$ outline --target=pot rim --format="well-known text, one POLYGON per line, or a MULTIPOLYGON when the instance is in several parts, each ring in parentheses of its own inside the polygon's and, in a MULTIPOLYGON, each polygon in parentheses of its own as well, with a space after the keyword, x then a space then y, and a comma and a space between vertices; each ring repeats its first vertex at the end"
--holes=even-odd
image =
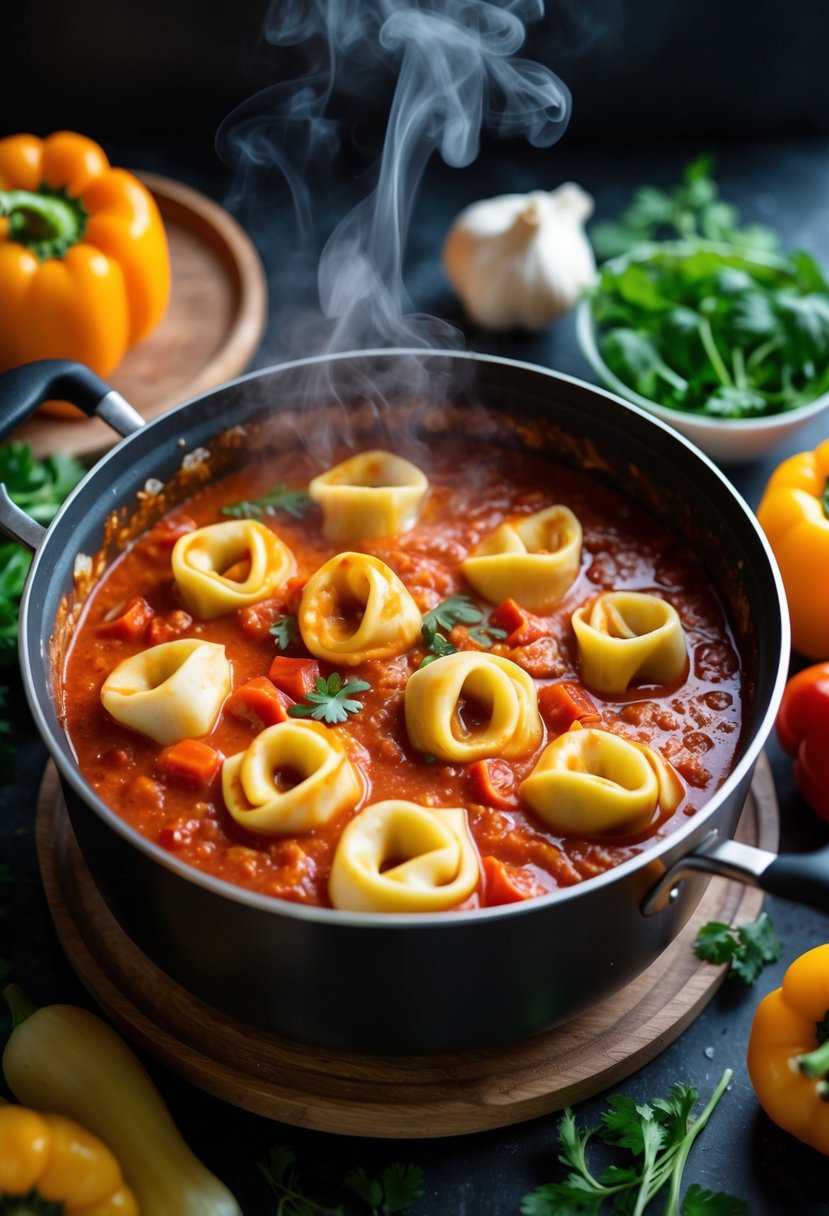
MULTIPOLYGON (((389 929, 476 925, 484 921, 531 914, 536 908, 570 900, 628 877, 674 851, 700 833, 735 788, 748 779, 771 731, 788 674, 789 622, 782 579, 768 541, 746 502, 713 461, 686 437, 643 408, 585 380, 526 361, 469 351, 398 347, 357 350, 301 358, 254 370, 180 403, 118 442, 94 465, 66 499, 45 532, 33 559, 21 600, 19 634, 19 659, 28 706, 61 778, 114 831, 154 862, 208 893, 265 913, 334 926, 389 929), (448 359, 516 368, 558 383, 562 382, 604 398, 644 420, 647 427, 665 433, 673 444, 688 449, 724 487, 765 551, 777 593, 780 616, 781 647, 772 693, 743 755, 710 800, 683 825, 658 842, 648 845, 641 853, 596 876, 527 901, 457 912, 390 913, 349 911, 302 904, 261 894, 198 870, 140 834, 104 803, 60 745, 68 743, 64 732, 47 719, 34 692, 35 677, 29 655, 36 652, 48 672, 48 650, 39 634, 34 640, 30 626, 30 599, 39 578, 50 578, 45 565, 51 537, 64 517, 72 512, 74 500, 93 479, 104 478, 109 466, 129 445, 200 402, 217 394, 281 372, 341 361, 412 358, 448 359)), ((217 436, 235 424, 227 419, 214 428, 217 436)), ((107 508, 107 515, 120 504, 114 500, 107 508)))

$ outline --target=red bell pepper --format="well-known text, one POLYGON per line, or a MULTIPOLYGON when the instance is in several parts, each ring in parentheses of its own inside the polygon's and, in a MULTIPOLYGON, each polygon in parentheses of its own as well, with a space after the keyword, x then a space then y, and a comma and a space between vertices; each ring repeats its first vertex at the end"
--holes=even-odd
POLYGON ((803 669, 789 680, 783 695, 776 723, 778 737, 784 750, 794 758, 794 773, 797 787, 805 800, 817 815, 829 823, 829 662, 822 662, 803 669))

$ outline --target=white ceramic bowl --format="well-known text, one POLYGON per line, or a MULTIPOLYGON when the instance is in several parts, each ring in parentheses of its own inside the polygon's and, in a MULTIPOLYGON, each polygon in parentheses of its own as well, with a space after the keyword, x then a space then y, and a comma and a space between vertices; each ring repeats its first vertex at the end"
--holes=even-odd
MULTIPOLYGON (((613 373, 604 361, 599 351, 590 296, 585 296, 578 306, 576 314, 577 335, 582 353, 594 372, 610 391, 650 412, 685 436, 715 460, 724 463, 746 463, 772 450, 829 406, 829 393, 789 411, 751 419, 718 419, 680 410, 643 397, 613 373)), ((649 249, 645 246, 605 263, 615 268, 634 260, 647 260, 649 249)), ((781 266, 783 261, 772 254, 744 254, 745 263, 757 262, 769 266, 781 266)), ((678 251, 682 247, 678 244, 672 247, 678 251)))

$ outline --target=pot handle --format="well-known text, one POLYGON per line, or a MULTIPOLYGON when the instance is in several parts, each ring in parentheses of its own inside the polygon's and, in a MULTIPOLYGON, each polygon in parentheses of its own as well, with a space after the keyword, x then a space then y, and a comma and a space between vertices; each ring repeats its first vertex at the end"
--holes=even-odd
POLYGON ((757 887, 768 893, 825 911, 829 910, 829 846, 805 855, 790 854, 780 855, 723 837, 715 831, 708 834, 693 851, 672 865, 645 898, 641 906, 643 914, 649 916, 662 910, 678 896, 680 882, 688 875, 701 872, 720 875, 757 887))
POLYGON ((7 438, 14 430, 29 418, 44 401, 52 399, 67 400, 90 416, 96 416, 108 423, 119 435, 126 436, 144 426, 144 419, 120 394, 83 364, 67 360, 52 359, 34 362, 19 366, 0 375, 0 440, 7 438))

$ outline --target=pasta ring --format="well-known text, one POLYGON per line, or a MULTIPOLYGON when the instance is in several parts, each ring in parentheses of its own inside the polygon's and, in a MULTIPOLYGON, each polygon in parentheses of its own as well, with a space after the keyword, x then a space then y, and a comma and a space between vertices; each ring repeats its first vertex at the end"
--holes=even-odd
POLYGON ((223 645, 194 639, 181 639, 152 647, 125 660, 110 672, 101 689, 100 699, 107 712, 118 722, 151 738, 162 746, 187 738, 200 738, 211 731, 230 689, 231 671, 223 645))
POLYGON ((312 479, 308 488, 311 498, 322 506, 324 536, 333 542, 349 542, 398 534, 412 528, 417 520, 429 483, 422 471, 408 460, 384 450, 369 450, 355 455, 312 479))
POLYGON ((378 558, 358 552, 343 552, 330 559, 308 581, 304 589, 297 617, 304 644, 314 656, 332 663, 355 666, 369 659, 383 658, 405 653, 421 635, 422 616, 408 589, 387 565, 378 558))
POLYGON ((583 533, 579 520, 568 507, 556 505, 529 516, 503 523, 473 549, 471 555, 461 563, 461 569, 473 588, 489 602, 497 604, 510 597, 529 610, 538 612, 549 611, 558 603, 575 580, 580 567, 583 533))
POLYGON ((404 700, 406 725, 409 738, 414 748, 446 761, 468 762, 491 756, 511 756, 527 754, 540 743, 543 731, 538 711, 535 685, 529 675, 511 660, 478 651, 461 651, 436 660, 415 672, 407 682, 404 700), (463 704, 465 696, 479 702, 489 714, 489 722, 480 729, 470 729, 463 723, 463 704))
POLYGON ((521 796, 550 827, 565 835, 588 836, 638 832, 648 826, 658 809, 671 815, 684 797, 684 787, 674 769, 658 753, 647 747, 600 729, 575 727, 548 744, 528 778, 520 786, 521 796))
POLYGON ((354 807, 363 795, 362 779, 337 735, 318 723, 286 721, 269 727, 256 736, 245 751, 226 758, 222 771, 222 788, 225 805, 233 818, 239 825, 254 831, 270 834, 306 832, 327 822, 337 813, 354 807), (281 783, 278 774, 288 772, 300 778, 294 783, 281 783))
POLYGON ((181 597, 188 610, 201 620, 208 620, 260 601, 274 594, 297 571, 293 553, 276 534, 263 524, 252 520, 229 520, 197 529, 180 537, 173 548, 171 560, 173 573, 181 597), (243 579, 229 576, 227 572, 240 563, 246 563, 243 579))
POLYGON ((334 856, 329 882, 329 896, 334 908, 358 911, 389 912, 423 912, 440 911, 456 906, 469 896, 478 884, 480 871, 477 853, 468 830, 466 811, 460 808, 432 809, 406 800, 387 800, 367 806, 344 829, 334 856))
POLYGON ((687 649, 678 612, 660 596, 632 591, 614 591, 601 594, 589 605, 583 605, 574 612, 571 619, 579 646, 583 682, 591 689, 607 695, 624 694, 634 679, 649 679, 659 684, 671 684, 683 674, 687 661, 687 649))

